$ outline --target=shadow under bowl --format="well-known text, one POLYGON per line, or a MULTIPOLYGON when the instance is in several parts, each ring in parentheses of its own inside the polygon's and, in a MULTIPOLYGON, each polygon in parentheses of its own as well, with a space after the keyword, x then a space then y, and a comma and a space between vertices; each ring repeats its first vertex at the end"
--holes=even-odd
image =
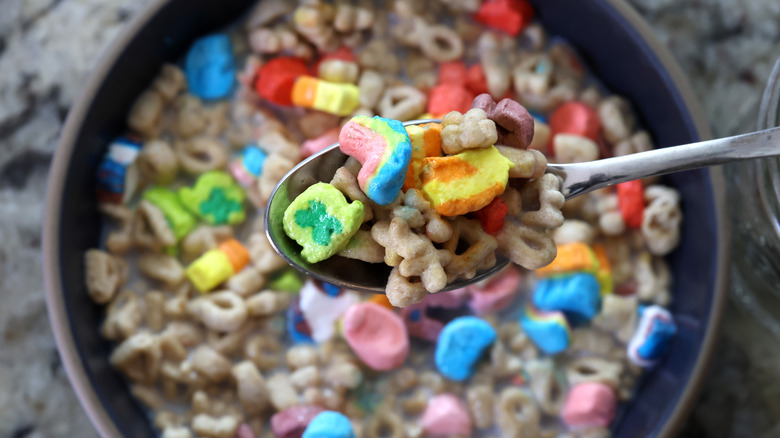
MULTIPOLYGON (((71 109, 51 168, 46 205, 46 219, 43 233, 45 278, 49 316, 62 360, 76 393, 99 433, 105 437, 155 437, 146 412, 132 396, 124 378, 108 364, 112 345, 98 334, 105 309, 93 303, 86 294, 83 257, 85 250, 99 246, 100 220, 95 197, 95 174, 99 160, 113 138, 124 133, 126 113, 135 99, 149 84, 163 63, 179 60, 194 39, 236 21, 255 0, 217 2, 210 0, 159 0, 137 17, 105 54, 76 105, 71 109)), ((700 170, 671 175, 667 181, 681 192, 684 217, 681 244, 668 259, 674 277, 671 309, 680 330, 665 361, 641 379, 634 400, 621 409, 612 427, 614 437, 671 436, 678 430, 690 409, 712 353, 725 296, 728 234, 725 221, 722 179, 719 170, 700 170)), ((710 136, 686 80, 666 49, 656 40, 647 24, 622 0, 533 0, 539 18, 551 33, 569 40, 579 51, 586 64, 611 91, 630 99, 642 124, 661 147, 692 142, 710 136)))

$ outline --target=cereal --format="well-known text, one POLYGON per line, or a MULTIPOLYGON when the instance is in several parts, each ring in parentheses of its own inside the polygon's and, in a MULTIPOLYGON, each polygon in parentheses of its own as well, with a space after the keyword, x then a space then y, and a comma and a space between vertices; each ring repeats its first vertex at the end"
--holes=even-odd
POLYGON ((345 338, 353 350, 364 363, 373 369, 383 371, 396 368, 401 365, 408 355, 409 347, 408 336, 403 322, 394 312, 376 304, 367 302, 353 305, 347 309, 342 323, 345 338))
POLYGON ((308 263, 315 263, 328 258, 343 248, 357 231, 364 218, 364 204, 359 201, 347 202, 343 194, 330 184, 318 183, 307 189, 293 201, 285 211, 283 223, 285 233, 303 247, 301 254, 308 263))
POLYGON ((472 426, 468 411, 461 401, 455 396, 451 394, 440 394, 430 399, 420 421, 422 427, 426 434, 437 436, 444 435, 448 436, 452 435, 469 436, 472 430, 472 426))
POLYGON ((303 433, 302 438, 356 438, 356 437, 349 419, 341 413, 332 411, 323 411, 311 420, 303 433))
POLYGON ((566 424, 573 427, 607 426, 612 420, 615 414, 616 406, 616 397, 614 391, 606 385, 595 383, 582 383, 575 385, 570 389, 561 415, 566 424))
MULTIPOLYGON (((547 36, 526 0, 446 0, 425 3, 396 0, 379 9, 360 2, 263 0, 241 25, 196 43, 181 64, 166 64, 128 112, 127 134, 110 143, 99 166, 98 207, 110 223, 104 246, 84 254, 87 294, 107 309, 100 335, 118 344, 111 359, 164 437, 353 436, 606 436, 617 399, 628 400, 643 369, 661 359, 674 333, 674 321, 647 313, 670 302, 671 274, 664 258, 679 243, 682 214, 679 193, 650 179, 600 190, 564 203, 559 177, 546 174, 547 162, 576 162, 652 149, 652 143, 624 98, 604 92, 567 44, 547 36), (261 212, 278 181, 302 159, 339 141, 341 134, 357 136, 351 156, 328 183, 345 207, 361 205, 362 215, 352 215, 349 232, 330 255, 389 265, 386 294, 371 297, 305 278, 278 256, 266 237, 261 212), (494 266, 500 254, 534 273, 509 266, 499 275, 456 291, 434 294, 453 281, 494 266), (593 384, 606 387, 598 405, 584 406, 577 388, 593 384), (324 411, 337 417, 337 427, 309 424, 324 411), (397 121, 442 117, 443 123, 403 126, 397 121), (386 175, 374 171, 394 160, 401 162, 386 175), (368 187, 379 178, 391 183, 381 191, 368 187), (400 152, 380 131, 402 139, 400 152), (466 154, 485 154, 484 163, 466 154), (193 75, 196 57, 201 76, 193 75)), ((311 222, 311 236, 318 230, 332 236, 329 225, 311 222)))
POLYGON ((446 325, 437 341, 435 357, 437 368, 441 374, 452 380, 461 381, 466 379, 473 374, 475 365, 484 350, 490 346, 496 339, 496 332, 488 323, 478 318, 469 316, 457 318, 446 325))

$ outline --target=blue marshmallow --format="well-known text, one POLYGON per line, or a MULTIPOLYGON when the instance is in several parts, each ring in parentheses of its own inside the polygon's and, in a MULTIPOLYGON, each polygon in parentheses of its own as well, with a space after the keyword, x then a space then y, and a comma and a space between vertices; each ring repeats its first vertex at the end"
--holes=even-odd
POLYGON ((659 306, 654 305, 646 307, 641 310, 640 322, 634 335, 630 341, 628 347, 628 357, 634 364, 644 367, 650 367, 654 365, 661 359, 668 349, 670 343, 677 333, 677 328, 673 318, 667 310, 659 306))
POLYGON ((492 345, 496 338, 496 333, 492 326, 482 319, 471 316, 463 316, 453 320, 444 327, 438 338, 435 354, 435 362, 440 373, 451 380, 462 381, 473 375, 475 365, 486 349, 492 345))
POLYGON ((304 431, 302 438, 356 438, 349 419, 343 414, 333 411, 324 411, 313 418, 304 431))
POLYGON ((525 310, 521 316, 520 323, 527 336, 531 339, 538 348, 547 354, 554 355, 566 350, 570 344, 571 340, 571 336, 569 324, 562 312, 544 312, 529 306, 525 310))
POLYGON ((543 279, 538 282, 533 295, 533 303, 538 309, 546 311, 562 311, 573 324, 585 322, 590 320, 597 315, 601 307, 600 285, 595 275, 582 272, 568 275, 543 279))
POLYGON ((236 70, 235 61, 229 36, 222 33, 217 33, 197 39, 186 55, 184 69, 190 92, 203 99, 207 100, 227 98, 231 95, 235 84, 236 70))

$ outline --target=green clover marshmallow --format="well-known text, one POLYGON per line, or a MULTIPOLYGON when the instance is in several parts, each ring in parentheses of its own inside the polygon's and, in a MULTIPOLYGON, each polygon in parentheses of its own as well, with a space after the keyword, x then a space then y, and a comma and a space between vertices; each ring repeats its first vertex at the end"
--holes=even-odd
POLYGON ((221 171, 211 171, 203 174, 198 178, 193 188, 183 188, 179 190, 179 196, 183 204, 196 215, 210 224, 215 225, 220 225, 224 224, 235 225, 244 221, 245 217, 243 202, 246 197, 244 190, 237 184, 229 174, 221 171))
POLYGON ((311 263, 316 263, 332 256, 345 246, 361 225, 364 217, 364 205, 359 201, 348 202, 342 193, 332 185, 325 183, 318 183, 311 186, 295 199, 285 211, 283 221, 285 233, 303 247, 301 254, 305 260, 311 263))

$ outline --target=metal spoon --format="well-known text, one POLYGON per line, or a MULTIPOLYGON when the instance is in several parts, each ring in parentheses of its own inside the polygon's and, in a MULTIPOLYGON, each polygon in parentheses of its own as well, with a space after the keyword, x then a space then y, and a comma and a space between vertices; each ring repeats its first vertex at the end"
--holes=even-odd
MULTIPOLYGON (((774 137, 780 138, 780 127, 752 133, 648 151, 625 156, 572 164, 548 164, 546 171, 560 177, 562 181, 562 192, 567 200, 589 192, 623 182, 735 161, 780 155, 780 145, 772 143, 774 137)), ((359 291, 383 293, 391 268, 383 264, 373 264, 341 257, 334 257, 315 264, 308 263, 301 257, 299 245, 288 237, 283 230, 282 218, 285 210, 297 196, 314 183, 331 180, 337 169, 343 165, 349 157, 339 150, 337 143, 299 163, 283 177, 272 192, 265 211, 265 227, 268 238, 275 250, 291 265, 308 276, 336 285, 359 291)), ((473 279, 461 279, 447 285, 442 292, 464 287, 482 280, 496 273, 510 262, 505 258, 497 255, 497 263, 493 268, 478 272, 473 279)), ((441 121, 434 119, 406 121, 405 126, 441 121)))

